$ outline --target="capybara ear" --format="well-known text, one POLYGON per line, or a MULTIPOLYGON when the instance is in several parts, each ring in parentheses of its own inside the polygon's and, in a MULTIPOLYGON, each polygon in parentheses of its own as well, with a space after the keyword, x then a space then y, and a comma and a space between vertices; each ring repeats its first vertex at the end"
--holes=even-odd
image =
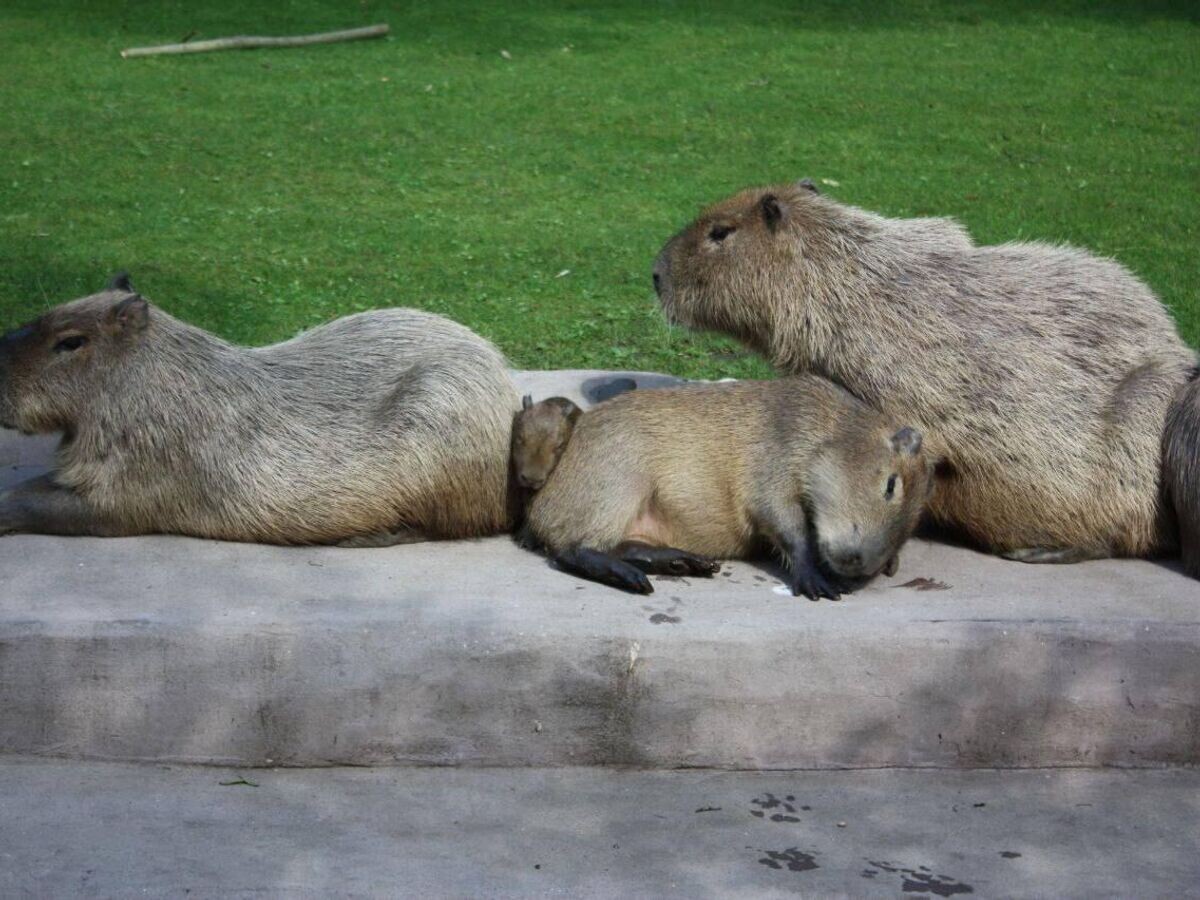
POLYGON ((582 409, 573 401, 568 398, 559 396, 546 398, 544 402, 555 406, 564 412, 569 422, 573 425, 582 413, 582 409))
POLYGON ((529 394, 527 394, 522 397, 522 409, 526 410, 530 409, 533 405, 532 396, 529 394))
POLYGON ((134 292, 129 273, 126 271, 120 271, 113 275, 108 281, 106 285, 106 290, 115 291, 134 292))
POLYGON ((882 574, 888 577, 895 575, 898 570, 898 558, 899 554, 897 553, 890 557, 882 570, 882 574))
POLYGON ((892 446, 895 452, 906 455, 914 456, 920 451, 922 443, 922 436, 920 432, 910 427, 904 427, 897 431, 891 439, 892 446))
POLYGON ((810 178, 806 177, 797 182, 796 187, 797 187, 818 195, 821 193, 815 182, 810 178))
POLYGON ((116 331, 129 333, 138 332, 145 329, 149 321, 149 304, 140 294, 125 298, 113 305, 109 314, 109 320, 111 325, 116 331))
POLYGON ((783 211, 777 197, 773 194, 768 194, 763 196, 759 202, 759 206, 765 223, 772 232, 776 231, 783 218, 783 211))

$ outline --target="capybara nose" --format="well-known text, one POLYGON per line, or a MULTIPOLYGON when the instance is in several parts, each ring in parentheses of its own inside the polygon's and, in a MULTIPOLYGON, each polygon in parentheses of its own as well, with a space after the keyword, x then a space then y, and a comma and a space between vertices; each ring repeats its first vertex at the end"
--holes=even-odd
POLYGON ((658 296, 661 296, 661 276, 656 270, 652 276, 653 283, 655 291, 658 296))
POLYGON ((844 572, 852 572, 860 570, 862 566, 862 556, 860 552, 856 551, 844 551, 835 555, 833 560, 838 569, 844 572))

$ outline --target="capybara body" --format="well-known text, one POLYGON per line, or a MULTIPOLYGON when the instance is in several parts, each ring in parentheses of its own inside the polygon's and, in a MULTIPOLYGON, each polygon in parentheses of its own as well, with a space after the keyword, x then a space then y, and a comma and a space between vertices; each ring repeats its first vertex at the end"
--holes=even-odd
POLYGON ((580 417, 555 469, 531 501, 526 524, 533 538, 558 558, 580 549, 612 554, 638 565, 644 553, 625 554, 625 546, 671 548, 705 558, 742 558, 777 549, 793 569, 793 591, 816 597, 820 569, 845 578, 869 577, 887 567, 916 525, 929 490, 932 466, 922 449, 920 436, 909 428, 900 429, 832 383, 813 375, 769 381, 747 381, 632 392, 598 405, 580 417))
POLYGON ((508 463, 511 421, 519 400, 500 352, 466 328, 435 315, 408 309, 388 309, 348 316, 271 347, 246 348, 230 344, 151 305, 119 278, 104 292, 62 305, 0 339, 0 424, 29 433, 63 431, 53 476, 0 495, 0 530, 87 534, 173 533, 220 539, 288 544, 339 542, 373 544, 490 534, 510 526, 508 463))
MULTIPOLYGON (((949 219, 892 219, 834 202, 803 184, 749 190, 716 204, 666 244, 655 263, 654 280, 666 317, 685 326, 728 333, 768 358, 779 371, 822 373, 889 415, 920 427, 941 463, 930 510, 935 520, 964 532, 984 547, 1027 561, 1066 561, 1110 555, 1154 555, 1177 547, 1175 518, 1160 481, 1166 414, 1197 362, 1163 305, 1150 289, 1118 263, 1081 250, 1038 243, 975 246, 964 229, 949 219)), ((1199 528, 1200 473, 1172 474, 1165 477, 1183 484, 1174 501, 1199 528)), ((1188 438, 1177 457, 1196 456, 1196 442, 1188 438)), ((1200 422, 1194 403, 1180 416, 1200 422)), ((1191 544, 1195 572, 1200 544, 1191 544)))

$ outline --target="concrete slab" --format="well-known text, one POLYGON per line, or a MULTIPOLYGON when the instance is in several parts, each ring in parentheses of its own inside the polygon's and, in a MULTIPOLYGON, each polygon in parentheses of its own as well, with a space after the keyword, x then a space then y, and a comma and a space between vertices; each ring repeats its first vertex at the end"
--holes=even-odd
MULTIPOLYGON (((713 581, 657 578, 654 596, 634 597, 570 578, 505 538, 363 550, 240 545, 163 536, 115 540, 14 536, 0 541, 0 752, 258 765, 399 764, 708 766, 751 769, 904 766, 1148 766, 1200 762, 1200 585, 1165 563, 1108 560, 1063 567, 1028 566, 937 543, 914 541, 903 553, 899 573, 837 603, 813 603, 788 596, 769 564, 734 563, 713 581)), ((28 472, 45 462, 46 445, 6 435, 0 441, 0 460, 28 472)), ((598 373, 531 374, 524 384, 538 395, 575 392, 598 373)))
POLYGON ((1107 898, 1196 896, 1200 872, 1194 837, 1200 825, 1200 773, 1192 771, 925 772, 897 770, 785 773, 648 772, 587 769, 221 770, 143 765, 11 761, 0 763, 0 895, 7 897, 219 896, 632 897, 930 896, 1107 898))

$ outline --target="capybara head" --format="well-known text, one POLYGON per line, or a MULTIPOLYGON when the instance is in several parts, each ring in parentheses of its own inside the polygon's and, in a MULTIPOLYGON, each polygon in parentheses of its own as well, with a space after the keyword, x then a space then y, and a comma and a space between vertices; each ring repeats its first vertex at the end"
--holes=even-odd
POLYGON ((726 332, 754 346, 765 316, 769 315, 779 293, 804 277, 809 245, 830 243, 829 224, 838 217, 838 208, 824 199, 809 178, 793 184, 745 190, 712 206, 665 244, 653 265, 653 283, 664 313, 670 322, 693 328, 726 332))
POLYGON ((831 441, 818 455, 810 471, 808 491, 818 552, 825 565, 837 575, 853 578, 871 577, 882 571, 892 574, 899 549, 915 530, 932 489, 934 465, 922 446, 921 433, 906 426, 890 436, 873 429, 867 440, 831 441))
POLYGON ((573 401, 562 397, 552 397, 534 404, 530 395, 524 395, 522 402, 522 410, 515 414, 512 439, 512 462, 518 482, 524 488, 538 490, 543 486, 556 466, 569 441, 575 425, 582 411, 573 401))
POLYGON ((102 373, 110 374, 113 367, 142 340, 152 312, 146 300, 134 292, 126 274, 115 276, 103 292, 57 306, 28 324, 0 336, 0 425, 32 434, 69 429, 86 403, 95 402, 95 385, 102 373))

